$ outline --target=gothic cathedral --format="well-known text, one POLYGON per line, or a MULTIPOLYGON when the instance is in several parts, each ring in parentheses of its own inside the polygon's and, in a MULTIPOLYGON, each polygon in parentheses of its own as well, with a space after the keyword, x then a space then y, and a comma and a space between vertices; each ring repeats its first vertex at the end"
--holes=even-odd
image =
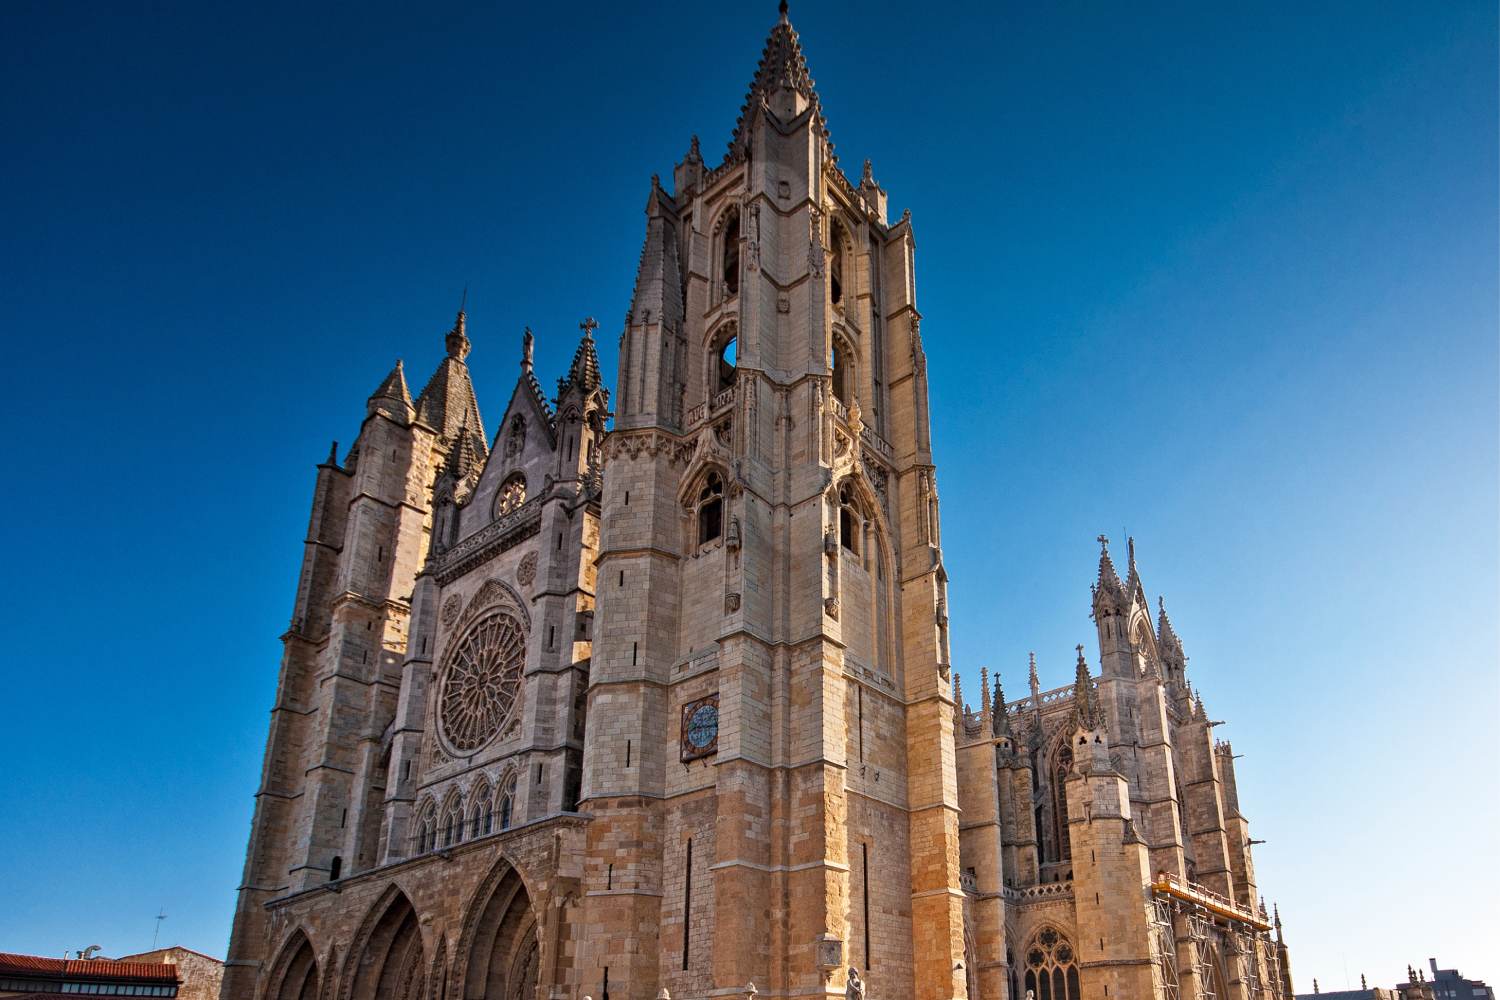
POLYGON ((534 372, 528 331, 515 385, 493 437, 486 430, 465 361, 471 346, 463 312, 446 337, 446 356, 414 399, 399 362, 373 393, 355 446, 319 464, 294 612, 288 629, 224 982, 225 1000, 527 1000, 865 997, 881 1000, 1290 1000, 1287 951, 1259 896, 1228 743, 1217 742, 1166 612, 1153 621, 1132 553, 1122 582, 1104 540, 1091 609, 1100 642, 1097 677, 1080 647, 1071 685, 1042 691, 1033 662, 1028 696, 1010 703, 985 676, 979 709, 965 705, 949 660, 946 589, 910 214, 892 222, 867 160, 858 184, 841 172, 808 67, 782 4, 722 164, 707 166, 695 139, 667 189, 653 177, 633 298, 620 337, 616 394, 602 386, 592 320, 550 400, 534 372))

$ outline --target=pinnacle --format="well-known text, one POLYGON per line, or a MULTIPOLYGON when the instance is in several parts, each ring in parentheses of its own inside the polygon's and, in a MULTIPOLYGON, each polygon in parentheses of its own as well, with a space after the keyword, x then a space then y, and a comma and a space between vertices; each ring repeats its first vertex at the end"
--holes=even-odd
POLYGON ((403 362, 398 358, 393 368, 382 381, 370 398, 371 400, 386 398, 397 400, 407 405, 411 405, 411 399, 404 376, 403 362))
POLYGON ((1074 690, 1074 714, 1075 724, 1080 728, 1091 730, 1099 729, 1103 723, 1100 711, 1095 699, 1092 680, 1081 644, 1076 647, 1078 654, 1076 666, 1074 690))
POLYGON ((1165 610, 1164 599, 1159 595, 1158 601, 1159 611, 1157 634, 1160 642, 1163 646, 1171 645, 1180 647, 1180 641, 1165 610))
POLYGON ((576 386, 584 393, 591 392, 599 388, 602 382, 598 357, 592 331, 597 328, 597 322, 590 317, 579 324, 583 334, 571 364, 568 376, 559 380, 559 399, 570 386, 576 386))

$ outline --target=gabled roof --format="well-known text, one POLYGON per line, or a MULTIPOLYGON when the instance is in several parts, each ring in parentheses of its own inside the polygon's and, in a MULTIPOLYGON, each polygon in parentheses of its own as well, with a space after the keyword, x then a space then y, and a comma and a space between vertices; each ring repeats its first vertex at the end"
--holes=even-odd
POLYGON ((177 966, 169 963, 139 963, 105 959, 71 960, 0 952, 0 974, 33 978, 48 976, 93 980, 132 980, 157 982, 169 984, 178 982, 177 966))
POLYGON ((787 4, 782 0, 779 21, 771 30, 739 115, 726 159, 732 159, 747 143, 751 125, 763 104, 778 90, 785 88, 794 90, 808 101, 816 131, 827 144, 830 157, 833 162, 837 161, 816 90, 800 45, 799 37, 790 24, 787 13, 787 4))

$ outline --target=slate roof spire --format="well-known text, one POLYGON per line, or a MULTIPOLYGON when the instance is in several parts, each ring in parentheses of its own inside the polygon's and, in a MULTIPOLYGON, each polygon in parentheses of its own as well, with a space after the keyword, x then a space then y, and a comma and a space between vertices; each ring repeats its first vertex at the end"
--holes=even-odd
POLYGON ((445 438, 453 440, 464 427, 482 438, 483 423, 465 360, 472 346, 466 334, 466 312, 460 308, 452 327, 445 337, 446 354, 416 400, 417 418, 445 438))

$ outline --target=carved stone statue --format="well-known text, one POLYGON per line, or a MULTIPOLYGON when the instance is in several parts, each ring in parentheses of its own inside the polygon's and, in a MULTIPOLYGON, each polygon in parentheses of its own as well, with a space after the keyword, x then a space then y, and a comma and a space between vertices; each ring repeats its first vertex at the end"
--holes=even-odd
POLYGON ((865 994, 865 987, 856 968, 850 967, 848 971, 846 990, 846 1000, 864 1000, 865 994))

